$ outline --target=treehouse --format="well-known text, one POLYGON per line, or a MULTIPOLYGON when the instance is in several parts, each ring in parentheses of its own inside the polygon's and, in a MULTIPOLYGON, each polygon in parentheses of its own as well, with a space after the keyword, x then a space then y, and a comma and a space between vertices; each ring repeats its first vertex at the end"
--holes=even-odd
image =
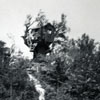
POLYGON ((42 27, 30 29, 25 31, 25 35, 23 36, 22 36, 24 40, 25 45, 27 45, 30 49, 30 51, 34 53, 34 58, 36 58, 38 54, 41 54, 46 55, 46 53, 50 52, 50 47, 49 49, 50 44, 54 41, 55 33, 55 27, 49 23, 48 23, 44 26, 40 26, 42 27))

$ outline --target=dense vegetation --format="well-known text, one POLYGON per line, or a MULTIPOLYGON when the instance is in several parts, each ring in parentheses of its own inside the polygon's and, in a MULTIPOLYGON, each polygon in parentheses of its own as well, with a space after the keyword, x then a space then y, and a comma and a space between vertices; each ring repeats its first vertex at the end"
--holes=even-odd
MULTIPOLYGON (((80 38, 76 40, 67 38, 61 35, 57 37, 57 38, 61 36, 66 40, 62 41, 55 41, 55 45, 53 46, 59 45, 55 51, 55 49, 48 55, 44 58, 43 56, 42 59, 43 63, 42 64, 40 60, 39 67, 40 65, 40 70, 38 74, 34 72, 33 73, 40 81, 43 87, 46 91, 46 100, 99 100, 100 98, 100 47, 98 43, 97 43, 87 35, 83 34, 80 38)), ((5 47, 5 43, 2 41, 0 41, 0 100, 38 100, 38 94, 35 89, 33 83, 29 81, 29 79, 27 75, 27 71, 26 69, 30 67, 34 64, 35 67, 35 63, 32 60, 26 59, 22 57, 20 52, 19 51, 19 55, 11 56, 12 51, 10 53, 11 48, 9 48, 5 47)), ((62 24, 56 23, 55 23, 56 26, 62 24)), ((62 27, 65 28, 66 30, 66 27, 62 27)))

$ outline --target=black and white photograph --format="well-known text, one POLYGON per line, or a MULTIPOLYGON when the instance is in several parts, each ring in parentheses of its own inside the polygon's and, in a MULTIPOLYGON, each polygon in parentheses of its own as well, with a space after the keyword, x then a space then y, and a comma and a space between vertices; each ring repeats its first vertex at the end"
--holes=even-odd
POLYGON ((100 100, 100 36, 100 0, 0 0, 0 100, 100 100))

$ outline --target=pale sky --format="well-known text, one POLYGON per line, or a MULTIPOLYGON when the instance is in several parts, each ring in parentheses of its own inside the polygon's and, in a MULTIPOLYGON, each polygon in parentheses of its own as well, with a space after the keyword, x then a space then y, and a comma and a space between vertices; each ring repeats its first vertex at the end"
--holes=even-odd
POLYGON ((19 37, 24 34, 24 24, 26 17, 27 14, 31 14, 34 18, 35 17, 41 8, 43 12, 44 11, 47 16, 48 19, 53 20, 60 20, 60 15, 63 13, 67 15, 67 25, 71 28, 71 32, 69 34, 70 37, 76 38, 81 36, 81 34, 85 33, 89 34, 92 38, 96 39, 96 41, 100 41, 100 37, 99 39, 100 33, 100 0, 0 0, 0 40, 5 40, 3 41, 7 42, 9 41, 7 35, 7 33, 10 33, 14 35, 15 36, 15 40, 19 47, 20 46, 21 48, 25 47, 23 45, 23 40, 19 37))

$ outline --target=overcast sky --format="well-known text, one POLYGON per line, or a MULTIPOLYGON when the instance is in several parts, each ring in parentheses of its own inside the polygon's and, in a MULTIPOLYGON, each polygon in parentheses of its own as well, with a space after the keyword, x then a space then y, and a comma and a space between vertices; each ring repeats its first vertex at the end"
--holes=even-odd
POLYGON ((7 42, 8 40, 7 33, 10 33, 14 35, 18 45, 22 45, 23 42, 22 41, 20 38, 20 36, 24 34, 24 24, 26 17, 27 14, 31 14, 34 18, 35 17, 41 8, 43 12, 44 11, 47 16, 48 19, 53 20, 60 20, 60 16, 63 12, 64 13, 67 15, 67 19, 68 25, 71 29, 71 31, 69 34, 70 37, 76 38, 81 36, 81 34, 85 33, 89 34, 92 38, 96 39, 96 41, 100 41, 100 4, 100 0, 0 0, 0 41, 1 39, 7 42))

